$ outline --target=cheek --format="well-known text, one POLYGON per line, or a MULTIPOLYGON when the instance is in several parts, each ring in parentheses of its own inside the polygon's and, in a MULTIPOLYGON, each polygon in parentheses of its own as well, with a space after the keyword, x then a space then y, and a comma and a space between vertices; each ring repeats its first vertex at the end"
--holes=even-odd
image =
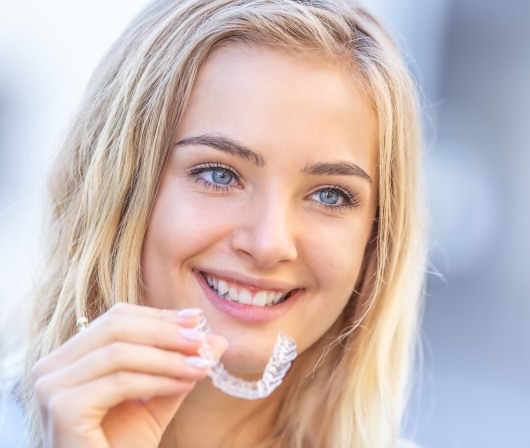
POLYGON ((306 259, 311 260, 314 272, 320 287, 330 290, 339 291, 349 296, 355 284, 364 256, 368 235, 368 227, 365 223, 353 224, 349 222, 330 227, 315 229, 312 238, 314 242, 311 247, 311 252, 306 259))
POLYGON ((157 246, 159 251, 167 257, 171 256, 177 264, 186 258, 200 251, 205 249, 227 231, 226 219, 222 219, 225 212, 221 207, 215 207, 215 203, 199 195, 194 195, 166 190, 160 195, 155 204, 149 225, 149 229, 147 241, 157 246))
POLYGON ((179 296, 180 289, 188 287, 182 279, 182 268, 190 258, 212 245, 221 229, 215 227, 207 207, 201 206, 200 200, 191 201, 189 196, 167 186, 160 189, 150 217, 142 255, 142 274, 147 304, 159 308, 170 308, 175 306, 175 297, 179 296))
MULTIPOLYGON (((161 188, 151 214, 142 257, 142 268, 147 289, 148 297, 163 297, 163 287, 167 288, 171 281, 174 289, 175 284, 181 284, 179 275, 186 266, 188 261, 195 257, 216 249, 227 240, 226 236, 233 230, 233 225, 240 213, 232 207, 227 207, 223 202, 204 195, 187 192, 177 186, 168 185, 161 188)), ((151 305, 158 306, 151 301, 147 300, 151 305)))
POLYGON ((313 340, 305 342, 309 345, 314 342, 326 331, 332 326, 348 302, 355 287, 363 260, 369 232, 367 223, 361 222, 357 224, 347 223, 339 223, 324 230, 320 227, 312 229, 312 244, 305 246, 308 250, 304 257, 310 265, 313 279, 316 283, 314 287, 317 294, 309 296, 313 306, 302 307, 301 313, 303 322, 312 322, 311 326, 317 331, 310 335, 304 332, 303 338, 311 336, 313 340))
POLYGON ((365 248, 360 245, 356 246, 351 246, 348 250, 345 245, 340 250, 332 251, 328 251, 327 257, 321 259, 318 274, 318 280, 324 295, 321 299, 321 307, 322 315, 327 315, 327 326, 331 326, 348 302, 353 292, 359 274, 365 248))

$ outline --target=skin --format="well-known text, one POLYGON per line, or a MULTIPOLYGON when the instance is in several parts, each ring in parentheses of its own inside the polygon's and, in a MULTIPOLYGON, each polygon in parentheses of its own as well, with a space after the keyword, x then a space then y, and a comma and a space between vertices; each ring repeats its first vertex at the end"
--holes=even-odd
POLYGON ((162 176, 160 188, 150 221, 145 243, 143 268, 148 304, 159 308, 198 307, 203 309, 212 329, 226 337, 231 347, 222 359, 232 371, 242 374, 261 373, 279 332, 283 332, 296 339, 300 353, 313 344, 334 322, 348 301, 356 282, 372 227, 377 199, 377 178, 376 123, 368 101, 342 63, 304 58, 270 49, 233 46, 216 51, 202 67, 175 138, 176 142, 204 135, 222 136, 247 147, 263 159, 263 166, 202 144, 177 145, 171 154, 162 176), (218 311, 203 294, 193 272, 221 269, 252 278, 278 282, 304 291, 289 311, 273 321, 261 324, 242 322, 218 311), (212 171, 190 178, 191 169, 209 163, 218 163, 240 174, 227 191, 217 191, 203 183, 212 179, 212 171), (312 175, 302 172, 309 164, 343 161, 360 166, 373 180, 354 175, 312 175), (337 184, 345 187, 358 200, 358 207, 328 209, 314 197, 317 193, 337 184))
POLYGON ((249 401, 228 397, 203 380, 208 368, 193 368, 183 362, 186 357, 196 355, 201 342, 184 339, 179 330, 197 325, 197 318, 179 318, 172 309, 201 308, 214 334, 208 338, 230 372, 249 379, 260 376, 280 330, 294 338, 302 355, 336 322, 355 287, 373 224, 377 201, 377 124, 367 98, 344 63, 262 47, 233 45, 217 49, 202 66, 175 137, 175 146, 162 173, 160 187, 149 223, 141 263, 148 307, 125 305, 112 309, 63 346, 37 363, 34 376, 49 446, 176 446, 215 447, 251 412, 259 411, 260 417, 246 420, 239 438, 229 446, 253 446, 269 430, 282 395, 282 388, 265 400, 249 401), (207 298, 198 273, 221 270, 227 277, 236 276, 241 288, 258 281, 296 291, 296 297, 273 319, 257 320, 236 318, 220 310, 207 298), (254 154, 250 159, 220 150, 203 136, 216 136, 243 146, 254 154), (310 166, 335 163, 349 164, 349 173, 309 170, 310 166), (60 405, 76 402, 66 417, 60 405), (116 382, 116 374, 127 381, 116 382))

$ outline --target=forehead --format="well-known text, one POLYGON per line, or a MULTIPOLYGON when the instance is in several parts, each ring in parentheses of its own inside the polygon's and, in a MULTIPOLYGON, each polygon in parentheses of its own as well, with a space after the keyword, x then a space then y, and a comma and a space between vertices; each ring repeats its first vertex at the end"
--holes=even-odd
POLYGON ((177 139, 205 133, 226 135, 260 151, 286 151, 296 149, 301 156, 313 158, 319 153, 339 158, 348 156, 366 167, 374 179, 377 162, 377 123, 369 99, 356 78, 352 65, 343 58, 322 57, 318 55, 267 47, 238 44, 229 44, 216 49, 207 59, 198 73, 187 108, 178 129, 177 139))

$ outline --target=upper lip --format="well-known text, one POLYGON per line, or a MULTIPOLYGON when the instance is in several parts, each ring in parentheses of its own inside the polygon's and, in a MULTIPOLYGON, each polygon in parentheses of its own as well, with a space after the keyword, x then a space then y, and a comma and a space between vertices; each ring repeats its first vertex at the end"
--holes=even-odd
POLYGON ((257 290, 266 290, 284 293, 286 293, 295 289, 302 289, 298 286, 281 281, 253 277, 237 272, 225 270, 211 269, 204 268, 206 269, 200 269, 198 272, 204 275, 210 275, 216 278, 234 282, 239 284, 243 287, 246 287, 257 290))

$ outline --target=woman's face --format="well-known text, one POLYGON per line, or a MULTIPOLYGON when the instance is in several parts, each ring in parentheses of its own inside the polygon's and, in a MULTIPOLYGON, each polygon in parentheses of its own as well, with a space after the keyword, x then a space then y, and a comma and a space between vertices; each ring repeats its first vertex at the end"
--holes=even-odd
POLYGON ((142 266, 148 304, 155 307, 179 309, 189 307, 201 307, 213 331, 224 336, 231 344, 222 361, 233 371, 240 374, 261 372, 270 355, 278 333, 282 331, 295 339, 300 353, 316 342, 338 317, 350 298, 358 277, 365 249, 370 237, 377 201, 377 125, 368 100, 343 63, 262 47, 233 45, 219 49, 210 56, 199 72, 190 100, 175 135, 175 144, 162 175, 160 188, 149 223, 142 259, 142 266))

